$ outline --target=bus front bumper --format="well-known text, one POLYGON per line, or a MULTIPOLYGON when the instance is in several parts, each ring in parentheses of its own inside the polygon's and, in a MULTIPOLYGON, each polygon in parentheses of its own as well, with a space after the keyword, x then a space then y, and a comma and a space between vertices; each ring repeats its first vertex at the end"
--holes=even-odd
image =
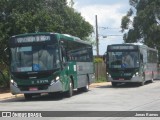
POLYGON ((117 82, 121 83, 134 82, 142 82, 143 81, 140 76, 136 76, 134 77, 133 77, 129 80, 124 80, 118 79, 120 80, 115 80, 110 77, 108 77, 108 80, 111 82, 117 82))
POLYGON ((28 91, 30 90, 26 91, 22 91, 16 86, 11 83, 10 84, 10 88, 11 92, 13 95, 18 94, 27 94, 34 93, 32 94, 37 93, 48 93, 55 92, 59 92, 63 91, 62 83, 58 80, 59 81, 54 82, 52 85, 48 86, 48 88, 44 90, 36 90, 28 91))

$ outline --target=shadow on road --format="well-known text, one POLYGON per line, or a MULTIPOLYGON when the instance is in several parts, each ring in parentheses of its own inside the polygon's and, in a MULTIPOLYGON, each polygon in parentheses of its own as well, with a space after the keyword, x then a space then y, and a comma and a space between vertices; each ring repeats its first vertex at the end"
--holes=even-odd
MULTIPOLYGON (((1 100, 0 102, 25 102, 40 101, 58 101, 67 99, 71 99, 67 97, 66 98, 65 93, 56 93, 54 94, 46 94, 34 96, 30 99, 28 100, 25 99, 24 96, 19 97, 15 98, 10 98, 5 100, 1 100)), ((71 98, 77 95, 84 94, 86 93, 84 92, 78 91, 74 91, 74 94, 71 98)))
MULTIPOLYGON (((95 88, 115 88, 113 89, 122 88, 131 88, 144 87, 139 85, 140 84, 134 83, 120 83, 115 87, 111 86, 113 85, 108 85, 98 86, 95 88)), ((146 82, 145 82, 144 86, 151 84, 152 84, 152 83, 148 81, 146 82)), ((153 81, 153 83, 154 83, 154 82, 153 81)))

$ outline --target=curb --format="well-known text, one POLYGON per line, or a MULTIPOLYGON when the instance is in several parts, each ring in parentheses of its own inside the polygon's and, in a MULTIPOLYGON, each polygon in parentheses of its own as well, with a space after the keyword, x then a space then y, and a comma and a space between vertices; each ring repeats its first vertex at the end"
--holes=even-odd
POLYGON ((13 95, 10 93, 2 93, 4 94, 0 94, 0 101, 3 100, 14 98, 22 97, 23 95, 24 94, 13 95))

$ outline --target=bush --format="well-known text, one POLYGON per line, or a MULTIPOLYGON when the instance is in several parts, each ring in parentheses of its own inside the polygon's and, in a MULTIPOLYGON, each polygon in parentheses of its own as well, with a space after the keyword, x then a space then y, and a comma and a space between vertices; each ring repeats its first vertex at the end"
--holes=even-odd
POLYGON ((96 83, 107 82, 106 77, 98 77, 100 78, 96 79, 95 83, 96 81, 96 83))
POLYGON ((101 58, 94 58, 94 63, 102 63, 103 61, 103 59, 101 58))
POLYGON ((9 74, 7 70, 3 70, 5 71, 1 71, 0 74, 0 87, 3 88, 9 87, 9 74))

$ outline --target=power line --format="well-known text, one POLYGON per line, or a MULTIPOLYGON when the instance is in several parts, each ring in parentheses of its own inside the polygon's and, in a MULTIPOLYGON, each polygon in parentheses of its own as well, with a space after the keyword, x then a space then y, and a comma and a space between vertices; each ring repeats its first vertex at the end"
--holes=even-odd
POLYGON ((124 36, 122 35, 106 35, 109 36, 124 36))
POLYGON ((117 28, 105 27, 101 27, 101 26, 98 28, 107 29, 120 29, 122 28, 117 28))

